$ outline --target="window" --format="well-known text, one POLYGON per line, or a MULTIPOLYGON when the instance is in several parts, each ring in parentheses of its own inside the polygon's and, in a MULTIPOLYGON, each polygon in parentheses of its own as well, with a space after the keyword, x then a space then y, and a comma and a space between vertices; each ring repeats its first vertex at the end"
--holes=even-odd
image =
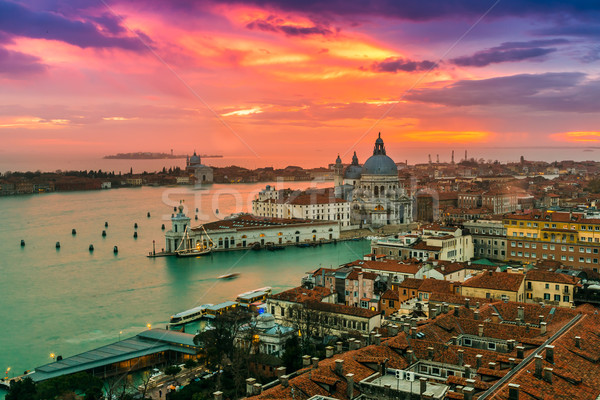
POLYGON ((511 256, 516 256, 516 255, 515 251, 511 251, 511 256))
POLYGON ((547 282, 545 285, 545 289, 549 289, 549 285, 547 282))
POLYGON ((564 251, 568 250, 567 249, 567 247, 565 246, 561 246, 561 250, 564 251))
POLYGON ((555 250, 555 245, 551 244, 550 246, 550 250, 555 250))
POLYGON ((548 293, 544 293, 544 300, 550 300, 550 294, 548 293))
POLYGON ((542 247, 545 251, 546 250, 548 249, 548 245, 547 244, 543 244, 542 247))
POLYGON ((464 338, 463 341, 463 345, 466 346, 472 346, 472 342, 471 339, 467 338, 464 338))
POLYGON ((554 301, 560 302, 561 296, 559 295, 554 295, 554 301))
POLYGON ((562 255, 561 258, 562 261, 566 261, 566 258, 568 258, 564 255, 562 255))
POLYGON ((440 368, 436 367, 432 367, 431 370, 431 374, 434 375, 440 376, 440 368))
POLYGON ((496 350, 496 344, 491 342, 489 342, 487 347, 488 347, 489 350, 496 350))
POLYGON ((570 296, 566 295, 564 296, 563 297, 563 302, 570 302, 570 296))
POLYGON ((532 243, 531 246, 532 249, 536 249, 537 247, 538 246, 534 243, 532 243))

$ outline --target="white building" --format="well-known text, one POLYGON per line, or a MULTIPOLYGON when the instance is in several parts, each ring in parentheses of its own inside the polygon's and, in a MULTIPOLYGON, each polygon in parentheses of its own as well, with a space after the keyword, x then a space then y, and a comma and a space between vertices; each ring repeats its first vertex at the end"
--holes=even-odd
POLYGON ((374 145, 373 155, 361 167, 355 152, 351 164, 343 173, 343 166, 339 155, 334 166, 335 178, 335 192, 338 197, 343 197, 351 202, 351 224, 361 226, 367 225, 376 226, 395 224, 409 224, 412 220, 412 204, 398 178, 398 168, 394 161, 386 154, 385 146, 380 133, 374 145))
POLYGON ((213 169, 210 167, 202 164, 200 156, 197 155, 195 150, 193 156, 187 158, 186 163, 186 171, 194 177, 196 183, 213 183, 213 169))
POLYGON ((256 353, 273 355, 280 358, 283 356, 285 341, 297 334, 297 330, 290 326, 286 326, 276 323, 273 315, 265 312, 256 317, 256 319, 247 324, 241 326, 236 335, 235 345, 246 348, 252 344, 251 353, 256 353))
POLYGON ((340 238, 340 227, 337 221, 322 221, 260 217, 247 214, 240 215, 234 218, 221 220, 190 228, 190 218, 185 215, 183 205, 179 205, 179 213, 171 215, 172 227, 165 235, 166 243, 165 251, 171 253, 177 250, 183 239, 187 228, 187 242, 183 248, 206 248, 212 239, 214 245, 213 250, 228 250, 266 247, 272 245, 316 244, 336 240, 340 238))
POLYGON ((266 217, 289 219, 293 218, 330 221, 337 221, 342 229, 350 227, 350 203, 344 199, 336 198, 331 190, 320 193, 316 191, 305 192, 297 191, 292 191, 288 189, 276 190, 272 186, 268 186, 262 190, 252 202, 252 211, 254 215, 266 217))

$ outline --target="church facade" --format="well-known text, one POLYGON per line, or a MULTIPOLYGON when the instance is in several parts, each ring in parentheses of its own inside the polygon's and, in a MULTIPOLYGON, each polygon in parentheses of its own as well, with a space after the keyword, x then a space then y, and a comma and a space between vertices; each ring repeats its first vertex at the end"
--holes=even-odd
POLYGON ((195 184, 209 183, 213 183, 213 169, 210 167, 202 164, 200 156, 199 157, 194 150, 194 154, 186 159, 186 170, 195 180, 195 184))
POLYGON ((380 133, 374 144, 373 154, 361 167, 355 152, 351 164, 344 170, 342 162, 339 155, 334 166, 335 186, 336 196, 343 197, 351 203, 351 224, 357 226, 367 226, 378 227, 386 225, 409 224, 412 220, 412 200, 408 197, 404 188, 399 182, 397 165, 386 153, 385 146, 380 133))

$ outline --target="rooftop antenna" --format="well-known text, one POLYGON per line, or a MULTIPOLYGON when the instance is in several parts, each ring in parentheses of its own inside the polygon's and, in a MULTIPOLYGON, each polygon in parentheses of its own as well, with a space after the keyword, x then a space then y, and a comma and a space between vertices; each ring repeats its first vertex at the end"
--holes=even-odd
POLYGON ((439 158, 439 154, 436 154, 436 163, 440 164, 438 163, 440 163, 439 158))
POLYGON ((452 150, 451 161, 452 164, 456 163, 454 161, 454 150, 452 150))

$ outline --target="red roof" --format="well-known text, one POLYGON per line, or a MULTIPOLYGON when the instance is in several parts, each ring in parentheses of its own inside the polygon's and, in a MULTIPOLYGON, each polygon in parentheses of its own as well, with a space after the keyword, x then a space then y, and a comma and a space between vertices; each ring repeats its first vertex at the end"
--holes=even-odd
POLYGON ((525 278, 523 274, 516 273, 498 272, 486 271, 471 278, 462 283, 462 287, 468 287, 490 289, 511 291, 512 292, 517 292, 520 288, 525 278))

